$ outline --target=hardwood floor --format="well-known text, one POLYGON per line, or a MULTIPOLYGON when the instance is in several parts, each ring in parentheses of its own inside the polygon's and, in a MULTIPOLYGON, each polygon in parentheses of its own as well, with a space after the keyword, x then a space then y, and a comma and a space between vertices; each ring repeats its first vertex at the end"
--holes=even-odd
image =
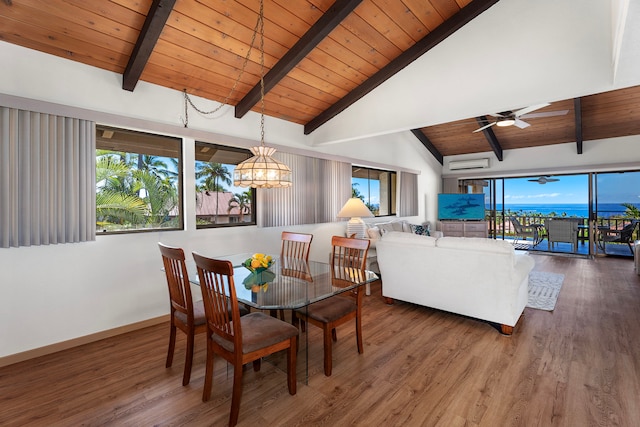
MULTIPOLYGON (((260 373, 247 368, 238 425, 371 426, 640 426, 640 277, 635 274, 631 260, 611 258, 586 259, 532 254, 536 261, 536 270, 565 273, 565 280, 554 312, 527 309, 511 337, 501 335, 491 324, 406 303, 383 304, 379 285, 373 285, 373 295, 365 299, 363 332, 365 348, 362 356, 357 353, 353 326, 341 326, 333 354, 333 375, 328 378, 322 374, 322 337, 317 328, 310 328, 310 376, 308 386, 299 381, 296 396, 287 393, 286 374, 279 361, 264 361, 260 373)), ((198 336, 190 385, 181 387, 185 342, 181 333, 172 369, 164 369, 169 325, 159 325, 6 367, 0 369, 0 425, 5 426, 153 426, 182 425, 199 426, 226 425, 229 414, 233 370, 217 358, 212 399, 206 403, 201 402, 205 356, 205 340, 198 336)))

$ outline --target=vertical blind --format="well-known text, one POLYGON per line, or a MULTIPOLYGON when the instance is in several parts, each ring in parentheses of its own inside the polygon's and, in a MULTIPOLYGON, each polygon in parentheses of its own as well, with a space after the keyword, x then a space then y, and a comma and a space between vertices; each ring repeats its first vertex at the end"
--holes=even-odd
POLYGON ((261 227, 284 226, 330 222, 336 221, 336 216, 342 206, 351 196, 351 165, 347 163, 309 157, 287 153, 278 152, 274 156, 291 168, 293 185, 289 188, 282 188, 262 189, 257 192, 258 215, 257 224, 261 227))
POLYGON ((418 182, 416 174, 405 172, 400 172, 400 186, 399 209, 399 216, 417 216, 419 211, 418 206, 418 182))
POLYGON ((0 106, 0 244, 1 248, 76 242, 95 240, 95 122, 15 109, 0 106))

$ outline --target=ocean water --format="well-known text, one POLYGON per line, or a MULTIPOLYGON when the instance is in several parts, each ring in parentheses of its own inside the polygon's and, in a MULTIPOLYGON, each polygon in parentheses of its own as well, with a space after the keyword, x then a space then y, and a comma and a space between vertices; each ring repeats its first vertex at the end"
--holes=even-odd
MULTIPOLYGON (((546 215, 553 213, 557 216, 578 217, 587 218, 589 213, 588 204, 505 204, 505 210, 509 210, 514 213, 522 212, 523 214, 530 213, 546 215)), ((602 203, 598 205, 597 216, 605 218, 615 216, 624 216, 626 209, 621 203, 602 203)), ((498 203, 497 207, 498 211, 502 211, 502 205, 498 203)), ((640 209, 640 203, 632 204, 640 209)))

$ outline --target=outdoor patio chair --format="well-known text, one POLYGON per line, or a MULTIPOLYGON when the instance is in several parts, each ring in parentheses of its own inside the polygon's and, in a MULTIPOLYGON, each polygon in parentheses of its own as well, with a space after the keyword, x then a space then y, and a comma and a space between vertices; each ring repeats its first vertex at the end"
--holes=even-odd
POLYGON ((636 226, 640 221, 635 219, 621 229, 617 230, 613 229, 604 229, 600 230, 601 245, 604 252, 606 255, 606 243, 626 243, 630 250, 632 255, 634 254, 632 245, 631 245, 636 227, 636 226))
POLYGON ((537 246, 541 242, 542 238, 541 228, 544 227, 540 224, 522 225, 516 217, 510 216, 509 218, 514 228, 515 232, 515 239, 514 244, 518 244, 517 243, 519 239, 526 240, 527 237, 531 237, 533 241, 533 247, 537 246))
POLYGON ((570 243, 572 246, 572 251, 577 253, 578 237, 578 224, 579 220, 577 219, 563 218, 565 219, 545 219, 545 226, 547 233, 548 249, 551 250, 556 243, 570 243))

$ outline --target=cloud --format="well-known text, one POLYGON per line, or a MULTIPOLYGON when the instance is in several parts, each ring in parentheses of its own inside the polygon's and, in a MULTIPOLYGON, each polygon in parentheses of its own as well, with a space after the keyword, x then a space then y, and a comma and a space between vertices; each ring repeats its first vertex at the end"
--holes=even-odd
POLYGON ((528 195, 525 197, 530 198, 537 198, 535 199, 544 198, 556 198, 562 196, 562 194, 560 193, 541 193, 543 194, 528 195))
POLYGON ((505 199, 515 200, 530 199, 552 198, 556 198, 562 196, 562 193, 544 193, 540 194, 518 195, 505 195, 505 199))

